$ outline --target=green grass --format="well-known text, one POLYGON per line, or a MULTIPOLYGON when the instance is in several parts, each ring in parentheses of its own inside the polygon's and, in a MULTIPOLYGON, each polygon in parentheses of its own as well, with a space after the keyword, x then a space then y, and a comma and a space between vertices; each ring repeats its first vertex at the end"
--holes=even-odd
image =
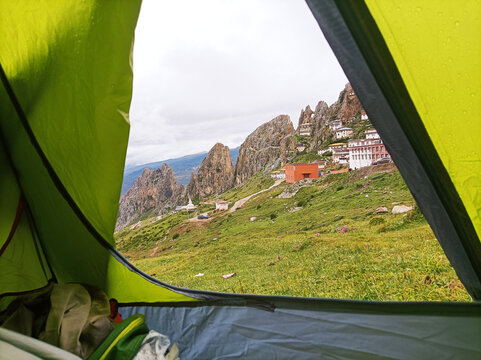
MULTIPOLYGON (((127 228, 117 234, 118 248, 139 268, 161 280, 178 286, 227 292, 376 300, 428 300, 471 301, 469 296, 457 277, 421 213, 416 209, 405 215, 372 214, 378 206, 392 207, 393 202, 416 206, 399 172, 374 174, 365 179, 357 170, 349 173, 331 175, 318 180, 311 186, 300 189, 294 197, 287 199, 276 198, 288 185, 284 184, 252 198, 240 209, 233 213, 215 217, 207 223, 187 223, 185 215, 175 214, 149 225, 146 219, 142 228, 131 230, 127 228), (234 272, 236 276, 223 280, 222 275, 234 272), (198 273, 205 273, 203 277, 194 277, 198 273), (339 233, 344 225, 348 231, 339 233), (248 220, 255 216, 257 221, 248 220)), ((264 175, 258 174, 238 188, 228 191, 223 198, 233 201, 270 186, 273 182, 264 175)))
POLYGON ((290 161, 288 162, 293 163, 310 163, 314 161, 315 160, 320 160, 324 158, 316 153, 318 152, 316 151, 312 151, 308 152, 304 151, 296 155, 296 157, 290 161))
POLYGON ((245 197, 262 190, 267 188, 274 184, 275 180, 271 178, 269 174, 262 171, 255 174, 247 181, 232 189, 231 189, 224 193, 219 197, 226 201, 234 202, 245 197))

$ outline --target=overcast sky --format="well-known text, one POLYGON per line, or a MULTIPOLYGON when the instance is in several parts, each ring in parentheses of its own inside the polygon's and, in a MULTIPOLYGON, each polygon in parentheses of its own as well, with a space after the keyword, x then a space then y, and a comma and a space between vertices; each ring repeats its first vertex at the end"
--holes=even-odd
POLYGON ((319 100, 333 103, 347 81, 344 74, 305 2, 300 0, 144 0, 137 27, 134 49, 134 89, 130 113, 131 129, 126 164, 131 165, 163 160, 209 150, 217 141, 234 148, 239 145, 256 127, 280 114, 288 114, 296 127, 301 109, 308 105, 314 108, 319 100))

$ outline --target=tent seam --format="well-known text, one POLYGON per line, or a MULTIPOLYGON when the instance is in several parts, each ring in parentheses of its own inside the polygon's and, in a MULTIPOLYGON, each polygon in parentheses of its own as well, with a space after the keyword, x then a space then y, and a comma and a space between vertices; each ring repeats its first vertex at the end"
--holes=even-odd
POLYGON ((23 208, 24 200, 23 195, 20 195, 18 203, 15 217, 10 231, 6 241, 0 249, 0 256, 2 256, 8 246, 13 238, 15 234, 17 228, 20 222, 21 216, 23 212, 23 208))

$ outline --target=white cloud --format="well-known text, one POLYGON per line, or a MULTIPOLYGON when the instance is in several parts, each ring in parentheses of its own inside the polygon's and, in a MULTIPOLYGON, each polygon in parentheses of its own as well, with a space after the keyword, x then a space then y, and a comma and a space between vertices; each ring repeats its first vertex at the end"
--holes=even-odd
POLYGON ((130 115, 131 127, 127 164, 140 164, 208 150, 218 141, 232 147, 240 145, 244 138, 258 126, 280 114, 288 114, 296 127, 300 110, 307 105, 315 106, 320 99, 333 103, 347 81, 306 4, 297 0, 163 0, 144 0, 137 28, 134 52, 134 92, 130 115))

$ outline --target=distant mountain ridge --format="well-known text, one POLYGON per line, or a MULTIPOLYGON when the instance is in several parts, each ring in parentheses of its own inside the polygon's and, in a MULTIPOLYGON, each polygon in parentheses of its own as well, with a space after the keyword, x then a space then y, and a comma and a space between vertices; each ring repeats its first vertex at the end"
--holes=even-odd
MULTIPOLYGON (((122 184, 121 195, 124 195, 132 187, 136 180, 143 172, 147 168, 151 170, 155 170, 161 168, 164 163, 166 163, 171 167, 174 172, 174 175, 179 185, 185 185, 189 184, 192 171, 196 171, 209 152, 203 152, 201 153, 193 154, 171 159, 138 165, 130 166, 126 166, 124 173, 123 183, 122 184)), ((230 149, 230 155, 234 163, 236 162, 239 152, 239 147, 230 149)))

